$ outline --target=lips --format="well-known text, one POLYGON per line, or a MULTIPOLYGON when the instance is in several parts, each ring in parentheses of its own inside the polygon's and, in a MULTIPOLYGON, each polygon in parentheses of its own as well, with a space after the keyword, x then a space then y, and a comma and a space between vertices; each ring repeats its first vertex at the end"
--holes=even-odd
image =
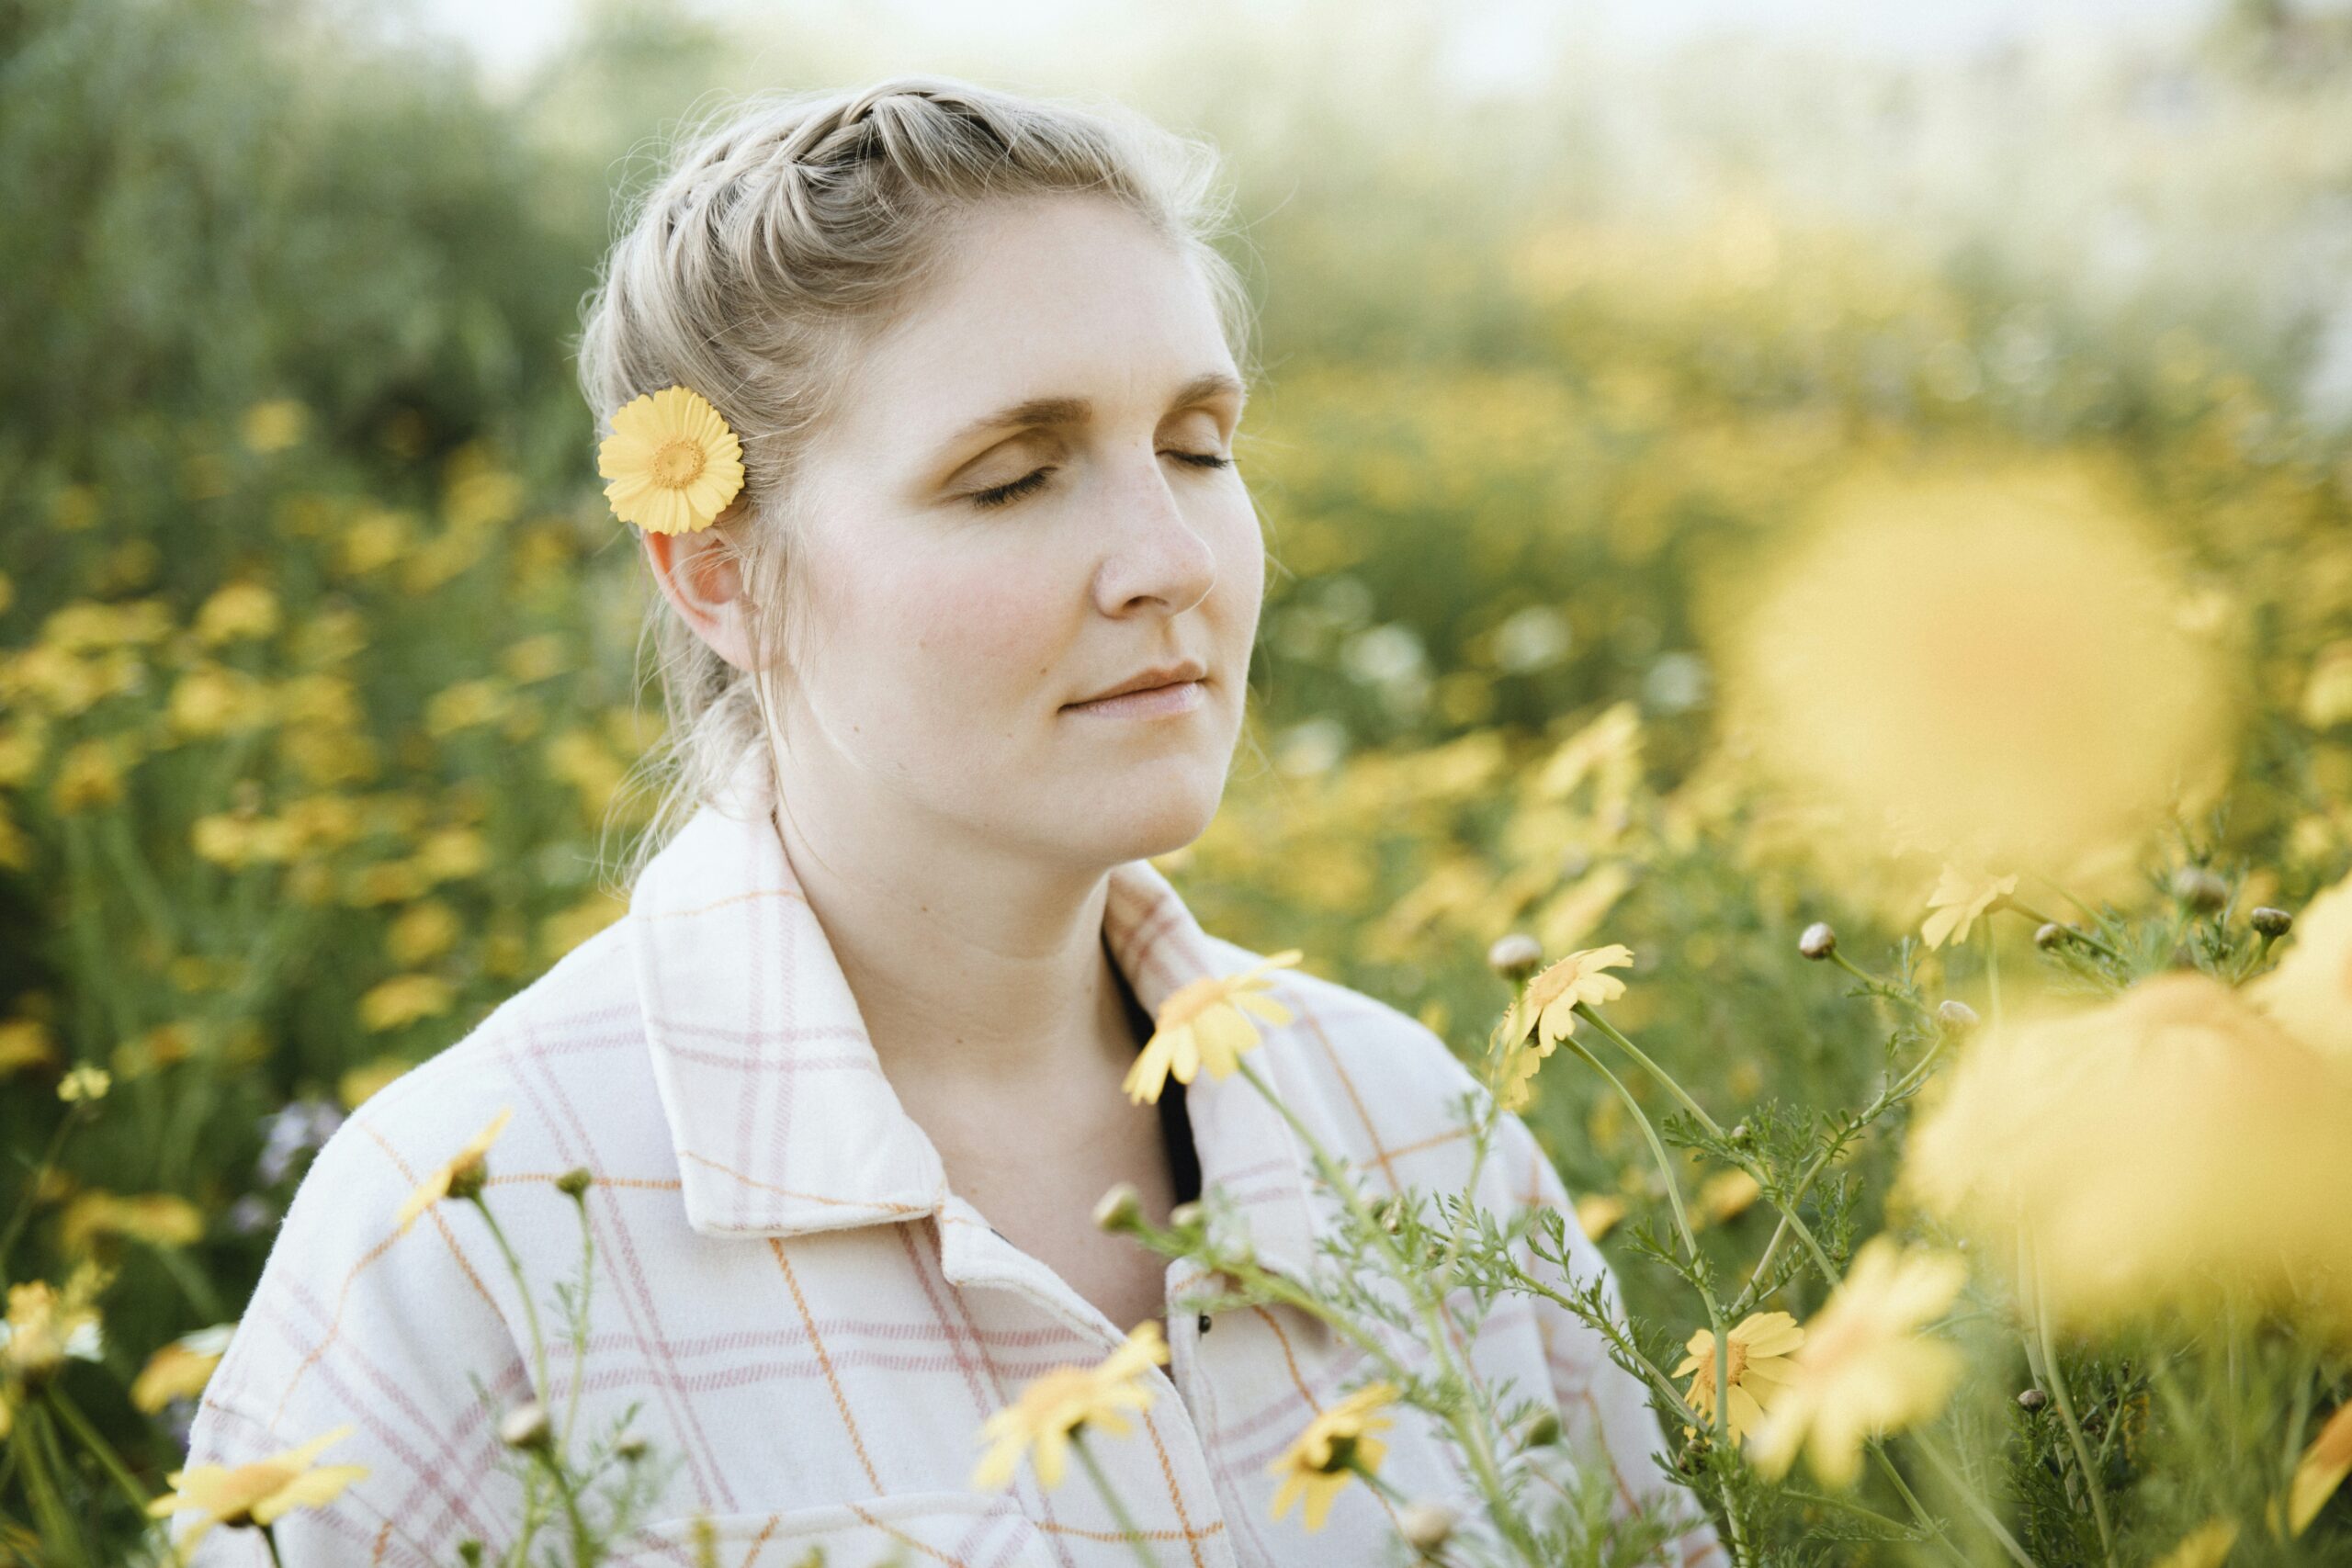
POLYGON ((1138 672, 1117 683, 1067 705, 1080 705, 1136 692, 1205 679, 1205 667, 1196 660, 1188 660, 1182 663, 1153 667, 1138 672))

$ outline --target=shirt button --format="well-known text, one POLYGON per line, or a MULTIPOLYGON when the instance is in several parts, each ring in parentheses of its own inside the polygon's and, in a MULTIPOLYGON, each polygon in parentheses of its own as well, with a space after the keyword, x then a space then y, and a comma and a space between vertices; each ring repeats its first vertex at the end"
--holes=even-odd
POLYGON ((1200 1333, 1205 1334, 1211 1330, 1212 1326, 1211 1315, 1205 1312, 1198 1314, 1197 1326, 1200 1333))

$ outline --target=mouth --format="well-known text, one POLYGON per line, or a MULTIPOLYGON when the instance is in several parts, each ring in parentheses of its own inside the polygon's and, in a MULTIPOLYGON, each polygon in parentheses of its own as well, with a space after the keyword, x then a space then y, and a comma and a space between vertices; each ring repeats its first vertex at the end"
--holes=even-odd
POLYGON ((1063 712, 1094 716, 1143 718, 1174 716, 1193 711, 1206 703, 1206 678, 1193 678, 1118 693, 1085 702, 1065 705, 1063 712))

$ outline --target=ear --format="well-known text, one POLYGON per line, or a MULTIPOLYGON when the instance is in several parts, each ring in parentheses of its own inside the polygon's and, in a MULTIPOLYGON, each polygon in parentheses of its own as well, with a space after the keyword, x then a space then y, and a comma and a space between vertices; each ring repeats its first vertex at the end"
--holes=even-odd
POLYGON ((747 498, 740 496, 707 528, 682 534, 662 534, 639 529, 656 585, 688 625, 730 665, 747 671, 752 664, 747 616, 751 610, 736 557, 740 525, 748 520, 747 498))

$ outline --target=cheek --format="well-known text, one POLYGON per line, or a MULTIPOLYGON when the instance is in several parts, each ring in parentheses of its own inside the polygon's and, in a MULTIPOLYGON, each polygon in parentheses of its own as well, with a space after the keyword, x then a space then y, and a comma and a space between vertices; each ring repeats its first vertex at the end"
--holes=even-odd
POLYGON ((868 685, 890 687, 912 705, 977 716, 1034 695, 1040 682, 1050 678, 1066 611, 1055 609, 1046 576, 1016 561, 975 561, 910 557, 897 563, 878 563, 855 587, 854 623, 868 685))

